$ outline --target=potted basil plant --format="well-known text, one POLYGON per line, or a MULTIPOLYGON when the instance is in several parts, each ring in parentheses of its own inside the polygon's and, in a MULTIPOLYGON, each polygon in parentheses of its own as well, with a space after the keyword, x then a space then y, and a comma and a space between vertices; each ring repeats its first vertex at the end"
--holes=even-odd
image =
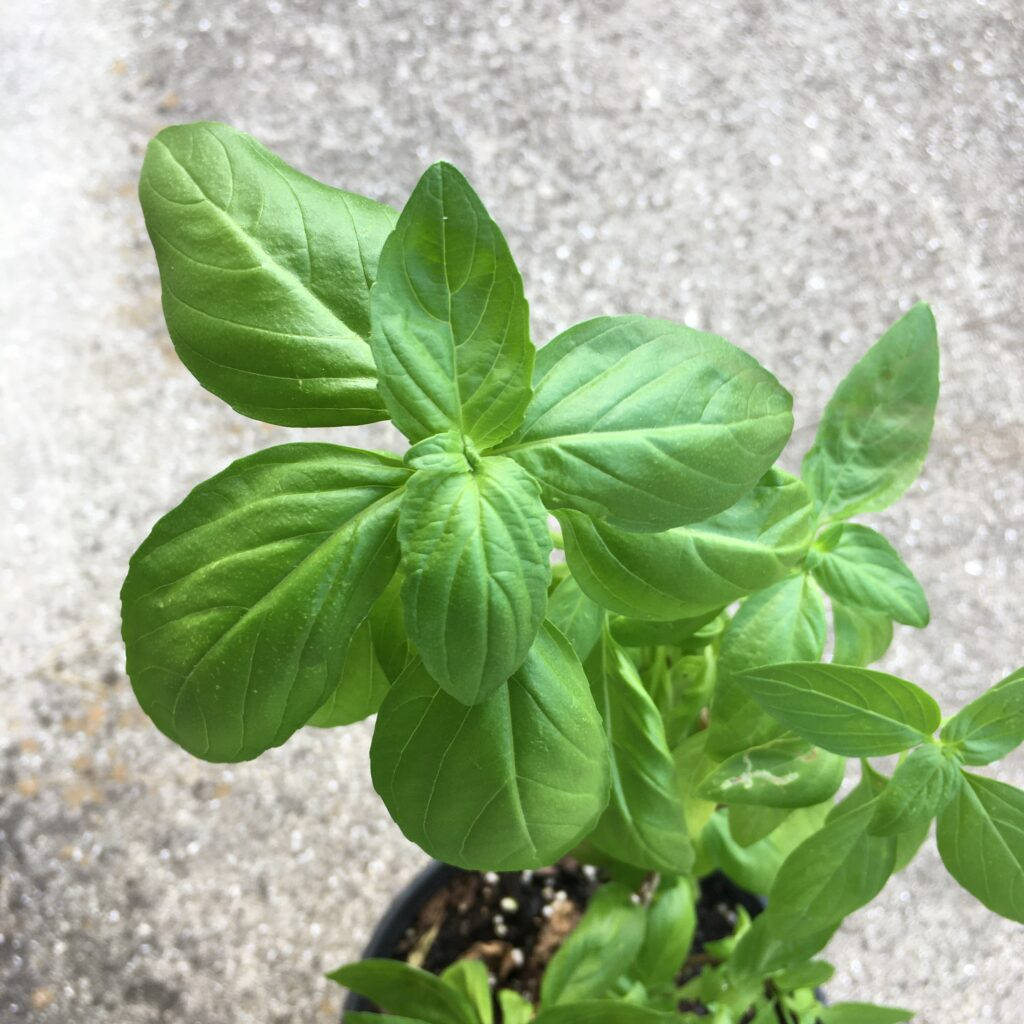
POLYGON ((348 1020, 440 1024, 662 1022, 873 1024, 909 1020, 911 1012, 856 1003, 825 1005, 814 992, 832 972, 817 956, 846 916, 869 902, 925 841, 934 820, 941 859, 954 879, 994 912, 1024 922, 1024 793, 974 770, 1003 758, 1024 739, 1024 669, 999 682, 976 679, 977 700, 946 713, 915 683, 865 667, 886 653, 895 622, 923 628, 930 614, 920 585, 888 540, 856 518, 886 508, 913 482, 927 453, 938 389, 937 329, 927 305, 913 306, 861 357, 831 399, 798 478, 775 466, 792 430, 791 396, 769 371, 724 339, 664 319, 609 315, 577 324, 535 350, 521 278, 501 232, 463 176, 447 163, 428 167, 401 212, 303 176, 251 138, 219 123, 167 127, 148 146, 139 197, 159 264, 166 322, 178 354, 202 385, 248 417, 295 427, 339 427, 389 419, 410 442, 404 455, 322 443, 281 444, 238 460, 198 487, 155 525, 132 559, 121 597, 128 670, 139 703, 158 728, 192 755, 217 763, 253 759, 307 725, 329 728, 377 715, 369 763, 375 788, 405 836, 453 869, 429 900, 435 925, 405 932, 415 945, 339 969, 332 977, 370 1000, 348 1020), (439 937, 473 916, 471 900, 443 909, 458 885, 488 906, 489 928, 428 971, 439 937), (509 917, 520 947, 500 949, 509 917), (860 778, 848 796, 836 796, 850 769, 860 778))

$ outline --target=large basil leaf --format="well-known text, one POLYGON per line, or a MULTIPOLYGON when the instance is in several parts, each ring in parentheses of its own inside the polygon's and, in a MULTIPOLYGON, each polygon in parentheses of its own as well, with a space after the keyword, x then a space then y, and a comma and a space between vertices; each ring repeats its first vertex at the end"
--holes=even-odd
POLYGON ((599 850, 627 864, 671 874, 687 874, 693 863, 693 851, 687 831, 681 797, 677 788, 674 762, 667 745, 663 723, 657 707, 645 689, 631 661, 606 633, 587 661, 586 667, 595 699, 602 716, 611 750, 611 800, 589 839, 599 850))
POLYGON ((410 474, 395 457, 321 444, 292 444, 272 448, 239 460, 201 485, 158 522, 133 557, 121 596, 128 672, 140 704, 162 731, 195 755, 211 761, 243 761, 283 742, 323 704, 340 678, 350 638, 394 573, 399 554, 396 531, 400 489, 410 474))
POLYGON ((483 703, 466 708, 442 691, 417 661, 392 686, 380 709, 371 749, 371 769, 374 786, 404 834, 437 859, 469 869, 512 870, 549 865, 590 832, 608 801, 609 776, 607 744, 587 681, 569 643, 549 625, 542 626, 524 663, 508 682, 483 703))
POLYGON ((386 1011, 421 1019, 429 1024, 480 1024, 471 1004, 461 991, 432 974, 402 961, 389 959, 369 959, 343 966, 328 974, 328 978, 373 1001, 386 1011))
POLYGON ((965 772, 956 797, 939 816, 937 832, 938 848, 944 864, 952 876, 987 907, 1002 916, 1024 924, 1024 793, 1008 784, 965 772))
POLYGON ((462 455, 453 455, 417 470, 409 482, 400 513, 398 533, 405 577, 402 593, 407 631, 432 678, 448 693, 467 706, 484 700, 508 679, 525 658, 545 612, 551 544, 546 515, 535 484, 519 466, 507 458, 487 457, 471 466, 462 455))
POLYGON ((1024 742, 1024 668, 1017 671, 965 707, 946 723, 940 734, 943 741, 954 746, 959 757, 968 765, 984 765, 1000 759, 1024 742))
POLYGON ((880 659, 888 649, 893 639, 893 621, 887 615, 864 608, 852 608, 832 598, 832 607, 835 641, 832 661, 836 663, 864 667, 880 659))
POLYGON ((251 137, 219 123, 195 123, 164 128, 148 146, 139 186, 141 205, 160 269, 164 312, 171 338, 181 359, 203 386, 246 415, 273 423, 297 426, 329 426, 381 420, 387 415, 376 389, 376 374, 370 346, 369 292, 377 272, 378 254, 397 217, 392 208, 325 185, 293 169, 251 137))
POLYGON ((715 758, 721 760, 755 745, 780 736, 786 730, 775 719, 765 713, 744 687, 733 679, 740 672, 763 665, 793 660, 813 660, 821 656, 826 639, 826 624, 824 602, 817 584, 804 574, 780 582, 747 598, 722 635, 719 662, 720 676, 711 707, 707 750, 715 758))
POLYGON ((624 884, 613 882, 601 887, 594 895, 580 921, 547 965, 541 983, 540 996, 543 1007, 603 996, 620 976, 627 974, 641 947, 645 933, 646 908, 634 901, 631 889, 624 884))
POLYGON ((822 520, 837 520, 886 508, 905 491, 921 469, 930 441, 939 386, 938 375, 939 353, 934 319, 928 305, 918 304, 896 322, 851 370, 828 403, 814 443, 803 462, 803 477, 816 499, 817 509, 822 520))
POLYGON ((427 169, 412 193, 381 253, 377 282, 372 292, 372 349, 380 374, 380 391, 394 422, 413 442, 454 429, 483 449, 503 439, 518 426, 531 395, 530 380, 534 355, 521 279, 503 236, 464 177, 450 164, 438 163, 427 169))
POLYGON ((929 608, 923 589, 895 550, 883 536, 871 528, 859 524, 839 523, 825 530, 815 543, 810 559, 815 577, 827 593, 845 604, 882 613, 901 623, 917 627, 927 626, 929 619, 929 608))
POLYGON ((539 351, 534 377, 534 395, 520 428, 501 448, 540 481, 545 502, 552 509, 572 509, 626 529, 663 530, 715 515, 741 498, 772 465, 792 430, 791 397, 756 361, 721 338, 666 321, 626 316, 598 318, 570 328, 539 351))
POLYGON ((873 834, 888 835, 915 831, 936 817, 954 796, 961 780, 961 774, 956 763, 936 744, 925 744, 912 751, 898 767, 877 800, 877 810, 869 828, 873 834))
POLYGON ((768 713, 809 741, 835 753, 852 757, 882 756, 899 752, 922 743, 938 728, 941 718, 939 707, 930 696, 912 683, 877 671, 833 664, 794 663, 762 667, 741 674, 737 680, 768 713))
POLYGON ((658 533, 625 532, 578 512, 562 511, 557 514, 564 530, 566 559, 581 587, 597 602, 620 615, 659 620, 674 620, 695 617, 721 607, 781 579, 804 558, 812 539, 811 500, 803 483, 783 472, 771 469, 751 492, 725 511, 699 523, 658 533))

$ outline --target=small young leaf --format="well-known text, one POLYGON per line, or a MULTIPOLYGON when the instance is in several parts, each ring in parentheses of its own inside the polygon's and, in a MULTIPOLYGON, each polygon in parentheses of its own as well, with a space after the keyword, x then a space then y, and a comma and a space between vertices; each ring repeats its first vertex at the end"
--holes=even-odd
POLYGON ((609 883, 600 888, 592 898, 582 918, 548 964, 541 981, 540 1004, 542 1008, 603 996, 620 976, 627 974, 641 947, 645 932, 646 909, 635 901, 629 887, 618 883, 609 883))
POLYGON ((382 959, 369 959, 343 966, 327 975, 329 979, 370 999, 386 1011, 421 1019, 430 1024, 480 1024, 472 1007, 462 992, 430 973, 398 960, 382 959))
POLYGON ((525 661, 509 681, 482 704, 466 708, 441 690, 417 661, 393 684, 380 709, 370 753, 373 784, 405 836, 436 858, 468 869, 511 870, 539 867, 554 862, 590 832, 608 801, 609 774, 607 740, 584 673, 567 640, 545 623, 525 661), (560 766, 556 777, 552 777, 551 764, 560 766))
POLYGON ((618 529, 578 512, 562 511, 558 515, 564 531, 566 559, 581 587, 599 604, 621 615, 658 620, 674 620, 703 615, 781 580, 805 555, 812 539, 811 502, 805 487, 798 479, 771 469, 754 489, 725 511, 699 523, 658 533, 633 533, 618 529))
POLYGON ((550 509, 573 509, 625 529, 662 530, 707 518, 731 506, 745 494, 772 465, 792 430, 791 397, 756 361, 722 339, 667 321, 626 316, 598 318, 572 327, 540 350, 534 374, 534 396, 518 431, 500 448, 539 480, 545 502, 550 509))
POLYGON ((726 804, 753 804, 765 807, 792 808, 821 803, 836 794, 843 779, 845 762, 843 758, 814 747, 803 739, 791 735, 783 736, 732 755, 703 780, 697 792, 703 798, 726 804))
POLYGON ((746 848, 767 837, 791 815, 793 809, 785 808, 763 807, 755 805, 733 804, 728 809, 729 834, 739 847, 746 848))
POLYGON ((493 1024, 493 1008, 487 968, 483 961, 463 959, 457 961, 441 972, 440 976, 442 981, 461 992, 474 1009, 479 1024, 493 1024))
POLYGON ((373 326, 371 345, 380 376, 379 389, 396 426, 413 442, 454 429, 482 450, 502 440, 518 426, 530 397, 530 383, 534 354, 521 279, 503 236, 464 177, 450 164, 438 163, 427 169, 414 189, 380 255, 378 277, 371 299, 373 326))
POLYGON ((961 780, 961 774, 956 764, 936 744, 925 744, 913 750, 899 766, 878 798, 876 812, 869 828, 873 835, 892 835, 915 830, 934 819, 954 796, 961 780))
POLYGON ((215 762, 249 759, 284 741, 324 703, 339 680, 350 639, 394 573, 399 555, 395 533, 400 491, 410 473, 393 457, 323 444, 294 444, 275 447, 239 460, 199 486, 176 508, 163 517, 133 557, 121 595, 128 673, 141 706, 163 732, 196 756, 215 762))
POLYGON ((164 128, 148 145, 138 192, 160 271, 165 319, 178 355, 203 386, 249 417, 290 426, 332 426, 382 420, 387 415, 376 389, 376 373, 369 345, 369 292, 376 275, 378 254, 397 217, 394 210, 366 198, 326 186, 290 167, 254 139, 223 124, 201 122, 164 128))
POLYGON ((947 869, 960 884, 991 910, 1014 921, 1024 923, 1024 792, 1005 783, 964 772, 963 781, 954 800, 939 815, 937 834, 939 852, 947 869))
POLYGON ((843 604, 833 598, 831 602, 835 635, 833 663, 865 667, 878 660, 886 653, 893 639, 893 623, 890 616, 864 608, 854 608, 843 604))
POLYGON ((687 877, 663 878, 647 911, 643 942, 629 974, 649 987, 670 983, 674 981, 692 946, 697 924, 696 913, 696 895, 693 884, 687 877))
POLYGON ((453 455, 445 462, 418 469, 409 481, 399 517, 398 533, 405 577, 402 593, 407 631, 432 678, 448 693, 466 706, 486 700, 522 664, 544 616, 550 572, 549 560, 551 545, 546 515, 533 480, 510 459, 486 457, 472 467, 462 455, 453 455))
POLYGON ((968 765, 984 765, 1000 759, 1024 742, 1024 667, 1015 672, 965 707, 945 724, 940 734, 944 743, 954 746, 959 757, 968 765))
POLYGON ((585 661, 600 638, 606 611, 584 594, 572 576, 566 576, 549 595, 546 617, 570 642, 581 661, 585 661))
POLYGON ((915 1012, 903 1009, 879 1006, 872 1004, 846 1002, 824 1007, 819 1011, 820 1024, 899 1024, 912 1020, 915 1012))
POLYGON ((601 851, 628 864, 671 874, 686 874, 693 864, 693 851, 686 827, 681 797, 677 789, 674 762, 666 742, 663 724, 657 709, 625 653, 605 634, 585 665, 595 700, 602 716, 610 747, 612 784, 610 803, 589 838, 601 851))
POLYGON ((873 529, 859 524, 840 523, 826 529, 818 539, 811 557, 814 576, 828 594, 844 604, 881 613, 907 625, 924 628, 929 622, 929 608, 921 586, 895 550, 883 536, 873 529))
POLYGON ((939 353, 934 319, 928 306, 919 303, 894 324, 853 368, 828 403, 814 443, 804 460, 802 476, 814 495, 821 521, 839 520, 885 508, 898 498, 916 477, 924 461, 932 430, 938 391, 939 353))
POLYGON ((529 1024, 533 1019, 534 1011, 532 1005, 516 992, 512 990, 499 990, 498 995, 498 1002, 502 1018, 502 1024, 529 1024))
POLYGON ((930 696, 912 683, 877 671, 846 666, 809 663, 792 663, 754 669, 738 676, 738 681, 768 713, 809 741, 835 753, 853 757, 883 756, 911 748, 927 739, 939 725, 942 716, 938 707, 930 696))
POLYGON ((687 645, 688 649, 702 648, 712 641, 724 628, 725 618, 721 614, 722 609, 715 609, 696 617, 662 622, 616 616, 609 617, 609 628, 613 638, 619 643, 627 647, 658 646, 662 645, 677 646, 687 645))

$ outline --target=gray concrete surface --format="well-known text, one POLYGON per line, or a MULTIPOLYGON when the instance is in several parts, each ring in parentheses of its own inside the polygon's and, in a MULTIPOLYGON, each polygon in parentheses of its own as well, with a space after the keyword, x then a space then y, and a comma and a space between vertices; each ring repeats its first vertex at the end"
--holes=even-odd
MULTIPOLYGON (((229 459, 297 434, 242 419, 198 387, 175 359, 161 323, 156 273, 133 193, 145 139, 165 123, 204 117, 232 121, 324 179, 400 204, 425 163, 444 156, 464 167, 505 229, 525 276, 538 340, 587 315, 631 311, 665 315, 723 332, 766 362, 797 395, 798 445, 807 446, 823 403, 846 366, 914 298, 933 302, 944 342, 943 392, 933 453, 920 484, 879 522, 906 553, 932 599, 933 623, 925 633, 901 630, 889 662, 955 706, 1023 661, 1024 359, 1022 355, 1024 18, 1016 0, 680 3, 566 0, 203 3, 184 0, 4 0, 0 26, 0 419, 2 423, 0 749, 0 1020, 103 1024, 332 1021, 340 999, 319 973, 355 954, 390 896, 422 860, 389 822, 368 782, 368 728, 306 733, 255 763, 223 768, 194 761, 161 737, 137 711, 122 669, 115 599, 128 556, 156 516, 229 459)), ((1024 929, 993 918, 951 883, 931 849, 835 938, 833 996, 875 998, 918 1007, 921 1024, 1018 1023, 1024 1004, 1024 929)), ((392 443, 383 428, 336 433, 351 443, 392 443)), ((1003 778, 1024 784, 1024 756, 1000 768, 1003 778)))

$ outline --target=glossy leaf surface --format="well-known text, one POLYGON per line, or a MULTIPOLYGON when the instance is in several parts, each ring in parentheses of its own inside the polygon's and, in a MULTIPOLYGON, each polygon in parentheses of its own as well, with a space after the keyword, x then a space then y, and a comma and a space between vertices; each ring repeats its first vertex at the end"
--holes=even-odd
POLYGON ((984 765, 1001 759, 1024 741, 1024 669, 1020 669, 962 709, 942 729, 941 736, 944 742, 955 746, 958 755, 968 765, 984 765))

